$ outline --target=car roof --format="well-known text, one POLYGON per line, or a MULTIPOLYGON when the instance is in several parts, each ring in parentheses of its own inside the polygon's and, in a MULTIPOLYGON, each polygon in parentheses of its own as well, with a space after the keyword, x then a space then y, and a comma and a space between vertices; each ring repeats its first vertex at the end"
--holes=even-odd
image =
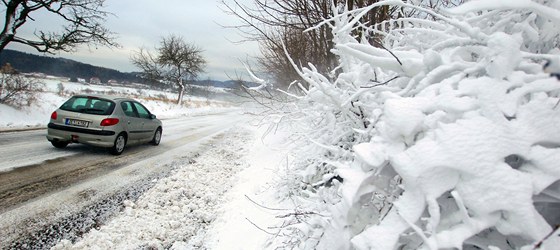
POLYGON ((93 97, 98 98, 105 99, 113 101, 118 101, 127 100, 134 101, 134 99, 120 96, 116 96, 97 94, 79 94, 74 96, 81 97, 93 97))

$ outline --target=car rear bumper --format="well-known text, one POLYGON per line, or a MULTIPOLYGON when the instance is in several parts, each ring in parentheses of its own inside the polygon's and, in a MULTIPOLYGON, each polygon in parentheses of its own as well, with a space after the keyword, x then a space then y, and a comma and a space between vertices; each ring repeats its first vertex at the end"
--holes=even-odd
POLYGON ((61 125, 59 125, 52 123, 48 123, 47 138, 50 141, 61 141, 73 143, 82 143, 100 147, 111 147, 113 146, 116 135, 115 131, 102 131, 84 128, 80 128, 61 125))
POLYGON ((58 125, 53 123, 49 123, 48 125, 48 129, 53 129, 62 131, 78 133, 102 136, 114 136, 115 132, 114 131, 96 130, 91 129, 74 127, 62 125, 58 125))

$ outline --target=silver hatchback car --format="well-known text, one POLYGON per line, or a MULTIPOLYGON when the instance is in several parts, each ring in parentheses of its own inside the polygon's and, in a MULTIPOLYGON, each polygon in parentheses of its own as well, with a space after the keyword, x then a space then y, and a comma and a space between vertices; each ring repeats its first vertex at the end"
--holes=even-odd
POLYGON ((111 153, 115 155, 120 155, 127 144, 150 143, 154 145, 159 145, 162 135, 162 123, 144 106, 134 99, 99 95, 76 95, 67 100, 61 107, 52 113, 48 127, 47 138, 55 148, 65 148, 70 143, 82 143, 100 147, 109 148, 111 153))

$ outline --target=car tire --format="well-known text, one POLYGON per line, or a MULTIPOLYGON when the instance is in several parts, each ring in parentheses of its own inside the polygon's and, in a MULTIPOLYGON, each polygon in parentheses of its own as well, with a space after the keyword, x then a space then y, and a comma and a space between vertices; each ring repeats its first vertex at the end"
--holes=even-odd
POLYGON ((60 141, 51 141, 51 143, 54 147, 58 148, 62 148, 61 149, 66 147, 69 143, 68 142, 60 141))
POLYGON ((152 141, 150 143, 155 146, 159 145, 161 140, 162 134, 162 130, 161 128, 157 128, 154 134, 152 141))
POLYGON ((115 155, 119 155, 123 152, 126 145, 127 139, 126 134, 124 133, 120 133, 115 139, 113 146, 110 150, 111 154, 115 155))

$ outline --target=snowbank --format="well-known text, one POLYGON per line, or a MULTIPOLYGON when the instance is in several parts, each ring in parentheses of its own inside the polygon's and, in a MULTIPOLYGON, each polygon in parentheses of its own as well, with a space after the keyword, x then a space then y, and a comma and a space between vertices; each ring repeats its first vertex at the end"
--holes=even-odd
POLYGON ((543 71, 543 65, 560 57, 557 48, 560 38, 559 1, 515 1, 514 5, 501 1, 471 1, 454 9, 437 11, 401 1, 390 0, 379 2, 363 9, 350 11, 334 7, 340 13, 331 19, 336 53, 339 57, 341 73, 332 81, 311 66, 297 69, 310 86, 294 111, 282 119, 292 120, 299 130, 294 133, 312 146, 303 146, 298 160, 292 167, 297 174, 287 186, 301 198, 296 205, 317 214, 301 221, 286 220, 288 237, 279 237, 278 242, 292 236, 291 245, 301 249, 510 249, 533 249, 535 245, 544 242, 543 249, 552 249, 560 244, 560 239, 552 226, 559 224, 560 182, 560 134, 559 79, 543 71), (405 17, 374 25, 360 23, 359 18, 378 6, 396 5, 405 17), (368 35, 381 35, 387 50, 370 45, 368 35), (410 9, 422 14, 406 16, 410 9))
POLYGON ((37 101, 34 105, 17 109, 4 104, 0 104, 0 130, 45 127, 48 122, 51 113, 63 103, 67 99, 52 93, 43 93, 38 95, 37 101))
MULTIPOLYGON (((212 140, 209 150, 203 152, 191 162, 185 162, 177 167, 170 176, 159 180, 153 187, 143 194, 135 201, 125 201, 123 210, 114 218, 104 225, 87 233, 83 237, 73 244, 67 241, 61 242, 52 249, 134 249, 143 248, 198 249, 208 244, 206 231, 219 216, 218 208, 228 201, 226 194, 238 180, 239 172, 245 170, 258 175, 249 177, 250 183, 255 183, 255 179, 259 180, 262 165, 251 165, 246 156, 258 145, 250 142, 255 140, 255 133, 253 129, 248 127, 238 127, 226 133, 220 135, 212 140)), ((245 174, 241 178, 248 178, 245 174)))
POLYGON ((191 249, 261 249, 270 248, 270 231, 277 231, 267 228, 282 220, 279 216, 288 214, 292 211, 290 205, 276 189, 278 183, 285 178, 285 163, 291 146, 286 139, 286 132, 262 137, 264 130, 250 125, 239 125, 212 139, 205 148, 209 149, 194 158, 186 157, 174 161, 175 166, 172 175, 155 181, 154 186, 144 193, 135 201, 125 200, 123 209, 105 224, 88 232, 75 242, 64 240, 51 249, 136 249, 140 248, 191 249))
MULTIPOLYGON (((288 158, 290 146, 286 144, 286 132, 256 138, 253 142, 248 144, 250 148, 246 157, 247 167, 235 177, 235 183, 225 196, 226 202, 217 212, 218 216, 206 234, 205 245, 206 249, 223 250, 271 249, 275 247, 269 246, 268 238, 278 230, 269 228, 282 221, 278 216, 289 213, 291 206, 283 200, 284 196, 278 192, 276 188, 278 184, 285 175, 285 163, 288 158)), ((265 132, 260 129, 257 134, 261 135, 265 132)))

